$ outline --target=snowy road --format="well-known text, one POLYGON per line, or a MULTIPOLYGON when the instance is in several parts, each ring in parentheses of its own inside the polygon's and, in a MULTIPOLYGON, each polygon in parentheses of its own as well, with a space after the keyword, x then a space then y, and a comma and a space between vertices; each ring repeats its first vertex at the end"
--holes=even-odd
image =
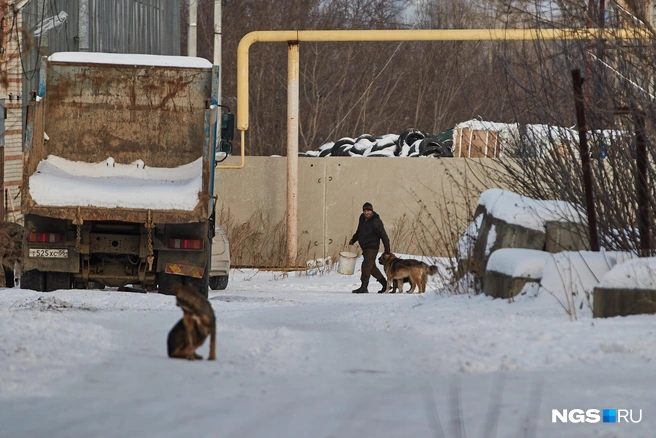
MULTIPOLYGON (((648 315, 594 321, 582 311, 578 321, 571 322, 552 297, 525 298, 514 303, 480 296, 396 295, 351 295, 357 279, 333 273, 312 277, 266 272, 234 271, 228 290, 209 294, 218 319, 217 362, 173 360, 166 358, 166 335, 181 315, 172 297, 107 291, 59 291, 43 294, 15 289, 0 290, 0 437, 189 437, 457 437, 462 424, 468 437, 651 437, 656 426, 656 402, 654 373, 656 318, 648 315), (639 424, 553 424, 551 409, 622 409, 643 410, 639 424), (457 421, 459 403, 462 422, 457 421)), ((207 356, 207 344, 197 352, 207 356)))

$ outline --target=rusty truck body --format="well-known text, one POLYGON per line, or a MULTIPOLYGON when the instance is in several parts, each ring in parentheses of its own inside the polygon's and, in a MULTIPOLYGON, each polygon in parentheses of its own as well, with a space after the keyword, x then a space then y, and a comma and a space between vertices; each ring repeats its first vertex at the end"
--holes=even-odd
POLYGON ((40 69, 39 88, 29 105, 24 156, 22 203, 26 230, 23 246, 23 268, 20 287, 42 291, 69 288, 139 285, 145 290, 159 289, 160 293, 170 293, 173 285, 179 282, 193 284, 207 296, 211 243, 215 228, 213 188, 218 110, 219 68, 204 59, 172 56, 99 54, 71 52, 44 57, 40 69))

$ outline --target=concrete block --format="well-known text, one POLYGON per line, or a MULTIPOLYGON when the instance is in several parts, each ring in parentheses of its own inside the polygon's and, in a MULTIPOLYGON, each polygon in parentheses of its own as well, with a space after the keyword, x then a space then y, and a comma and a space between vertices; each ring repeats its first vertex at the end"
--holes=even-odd
POLYGON ((539 282, 541 279, 518 277, 513 277, 507 274, 493 271, 486 271, 483 284, 483 291, 485 295, 491 296, 494 298, 510 298, 516 296, 528 282, 539 282))
POLYGON ((552 253, 564 251, 577 251, 590 250, 588 230, 587 226, 578 223, 555 221, 546 221, 546 236, 545 251, 552 253))
POLYGON ((485 213, 481 224, 481 228, 478 237, 474 246, 473 255, 470 265, 476 273, 483 277, 482 269, 486 267, 490 255, 495 251, 502 248, 519 248, 540 250, 544 249, 546 238, 546 232, 525 227, 515 224, 511 224, 485 213), (477 268, 482 270, 477 272, 477 268))
POLYGON ((652 314, 656 313, 656 290, 652 289, 633 289, 611 288, 595 287, 593 294, 593 317, 598 318, 644 314, 652 314))

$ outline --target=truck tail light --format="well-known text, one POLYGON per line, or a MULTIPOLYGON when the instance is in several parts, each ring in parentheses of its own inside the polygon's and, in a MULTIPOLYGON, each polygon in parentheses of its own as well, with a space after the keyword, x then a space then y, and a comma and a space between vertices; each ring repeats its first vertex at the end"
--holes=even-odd
POLYGON ((194 239, 169 239, 169 248, 176 249, 202 250, 204 247, 202 240, 194 239))
POLYGON ((29 233, 27 240, 28 242, 51 243, 61 243, 61 234, 57 233, 29 233))

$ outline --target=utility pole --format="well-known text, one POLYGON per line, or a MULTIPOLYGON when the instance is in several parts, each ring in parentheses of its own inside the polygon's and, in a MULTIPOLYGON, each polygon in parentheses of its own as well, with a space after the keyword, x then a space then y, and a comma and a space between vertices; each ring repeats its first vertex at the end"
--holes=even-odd
POLYGON ((583 84, 584 80, 579 69, 574 69, 572 72, 575 100, 576 115, 579 135, 580 153, 582 165, 584 192, 589 231, 590 247, 592 251, 600 252, 600 245, 598 235, 596 214, 594 206, 593 183, 593 178, 591 168, 589 149, 587 141, 587 126, 585 116, 585 103, 583 89, 583 84))

